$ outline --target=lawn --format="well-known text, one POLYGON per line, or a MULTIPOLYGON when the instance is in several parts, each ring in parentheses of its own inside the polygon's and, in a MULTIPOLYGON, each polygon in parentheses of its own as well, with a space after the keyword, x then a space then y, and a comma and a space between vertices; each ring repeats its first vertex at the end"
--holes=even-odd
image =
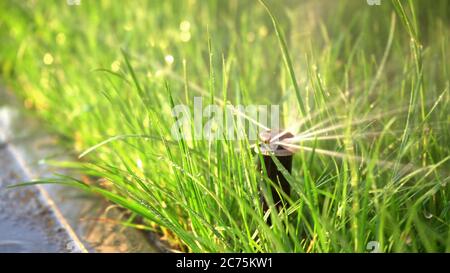
MULTIPOLYGON (((70 163, 48 159, 47 163, 70 169, 74 176, 60 176, 33 183, 61 183, 100 195, 130 211, 130 220, 125 224, 158 233, 172 250, 187 252, 368 252, 374 248, 382 252, 450 252, 450 96, 449 92, 450 46, 450 3, 446 1, 380 1, 380 5, 370 5, 365 1, 259 1, 255 0, 115 1, 22 1, 6 0, 0 2, 0 81, 23 102, 23 109, 39 118, 45 129, 59 136, 60 143, 74 159, 70 163), (289 129, 295 136, 287 146, 295 151, 291 173, 276 159, 272 158, 291 187, 291 192, 284 192, 268 178, 266 168, 257 169, 259 141, 246 135, 234 138, 217 129, 219 121, 194 116, 196 100, 202 98, 203 106, 213 105, 222 110, 238 105, 279 105, 279 127, 289 129), (172 110, 184 104, 186 126, 174 133, 174 126, 179 120, 172 110), (194 136, 196 122, 220 139, 194 136), (276 205, 268 187, 273 187, 281 194, 282 205, 276 205), (260 196, 270 208, 265 212, 260 196)), ((232 119, 221 118, 230 128, 236 128, 239 120, 249 127, 260 129, 267 128, 251 117, 235 110, 232 119)))

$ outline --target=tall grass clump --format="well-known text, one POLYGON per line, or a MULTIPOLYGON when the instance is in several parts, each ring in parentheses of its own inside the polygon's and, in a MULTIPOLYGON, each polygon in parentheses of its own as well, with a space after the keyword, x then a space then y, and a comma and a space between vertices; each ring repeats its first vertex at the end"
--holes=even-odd
POLYGON ((23 101, 23 109, 39 117, 47 129, 60 136, 60 143, 81 158, 72 162, 50 162, 73 170, 74 178, 63 176, 32 183, 63 183, 100 195, 130 211, 144 228, 158 232, 173 250, 192 252, 365 252, 370 241, 377 241, 381 252, 450 252, 450 213, 449 172, 450 162, 449 27, 450 3, 446 1, 382 1, 381 6, 369 6, 363 1, 195 1, 139 1, 119 4, 115 1, 82 1, 81 6, 69 6, 66 2, 8 1, 0 2, 0 71, 2 82, 23 101), (282 124, 297 135, 288 145, 297 150, 291 175, 279 165, 293 191, 284 196, 285 208, 277 211, 267 195, 271 209, 266 213, 262 212, 258 185, 263 181, 269 183, 266 174, 257 171, 251 142, 247 139, 218 141, 174 139, 170 131, 175 120, 171 113, 173 106, 184 103, 192 109, 194 96, 202 96, 205 103, 215 103, 224 108, 230 104, 279 104, 282 109, 282 124), (86 176, 78 181, 80 172, 86 176))

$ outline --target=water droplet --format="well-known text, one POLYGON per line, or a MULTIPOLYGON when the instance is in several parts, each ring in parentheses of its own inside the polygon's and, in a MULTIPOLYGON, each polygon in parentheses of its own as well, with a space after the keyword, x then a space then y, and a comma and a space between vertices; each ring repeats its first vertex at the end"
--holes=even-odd
POLYGON ((166 55, 165 58, 165 62, 169 65, 173 64, 174 60, 174 57, 171 55, 166 55))
POLYGON ((258 32, 259 36, 263 37, 267 36, 268 32, 268 30, 265 26, 261 26, 258 30, 258 32))
POLYGON ((157 70, 155 73, 155 77, 158 78, 163 77, 165 73, 164 70, 157 70))
POLYGON ((427 219, 431 219, 433 216, 434 215, 426 211, 424 211, 424 217, 427 219))
POLYGON ((51 65, 53 63, 54 59, 52 55, 50 53, 46 53, 43 58, 43 60, 44 64, 49 65, 51 65))
POLYGON ((121 65, 120 61, 117 60, 115 61, 111 64, 111 70, 114 72, 118 72, 120 69, 120 65, 121 65))
POLYGON ((58 33, 56 37, 56 40, 57 44, 61 45, 65 44, 66 38, 65 34, 63 33, 58 33))
POLYGON ((140 170, 143 170, 143 163, 141 159, 139 157, 136 162, 137 166, 140 170))
POLYGON ((133 29, 133 25, 131 23, 127 23, 124 27, 124 30, 128 32, 132 30, 133 29))
POLYGON ((191 26, 189 21, 185 20, 184 20, 180 23, 180 27, 179 25, 181 31, 183 32, 187 32, 189 31, 191 26))
POLYGON ((191 35, 190 32, 181 32, 180 35, 180 40, 183 42, 187 42, 191 39, 191 35))

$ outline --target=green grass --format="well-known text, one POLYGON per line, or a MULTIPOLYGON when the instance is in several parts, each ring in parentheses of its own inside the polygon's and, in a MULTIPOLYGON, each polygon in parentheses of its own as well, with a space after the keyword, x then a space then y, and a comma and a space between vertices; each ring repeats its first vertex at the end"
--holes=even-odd
POLYGON ((112 1, 81 1, 81 6, 68 6, 65 1, 10 1, 0 2, 0 73, 2 81, 24 102, 24 110, 34 112, 49 130, 60 136, 61 144, 82 158, 73 162, 52 162, 86 175, 82 181, 63 176, 39 182, 66 184, 99 194, 138 215, 147 227, 163 235, 172 247, 181 251, 206 252, 365 252, 368 241, 378 241, 382 252, 450 252, 450 216, 449 157, 450 153, 449 36, 450 3, 446 1, 382 1, 381 6, 369 6, 363 1, 207 1, 133 1, 125 5, 112 1), (205 101, 221 104, 281 104, 284 128, 302 122, 296 133, 315 132, 300 143, 300 151, 295 155, 292 175, 285 172, 292 188, 291 196, 283 196, 288 209, 264 215, 271 218, 270 225, 265 221, 257 193, 261 175, 256 170, 255 158, 248 140, 198 141, 174 141, 169 132, 174 121, 170 111, 174 104, 183 103, 193 106, 193 97, 202 95, 205 101))

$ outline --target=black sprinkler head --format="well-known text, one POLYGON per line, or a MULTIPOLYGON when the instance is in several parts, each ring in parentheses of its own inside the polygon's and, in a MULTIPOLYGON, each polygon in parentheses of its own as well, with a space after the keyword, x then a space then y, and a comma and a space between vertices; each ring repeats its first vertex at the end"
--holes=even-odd
MULTIPOLYGON (((259 148, 255 147, 256 153, 261 153, 267 173, 268 178, 274 183, 278 185, 281 190, 289 196, 291 188, 289 183, 281 172, 272 158, 271 155, 275 156, 289 173, 291 173, 293 156, 294 152, 286 149, 281 145, 274 145, 273 142, 282 141, 285 139, 295 137, 292 133, 282 130, 268 130, 260 133, 259 137, 261 142, 259 148)), ((271 187, 272 197, 275 205, 279 208, 282 204, 282 196, 277 191, 275 187, 271 187)), ((268 205, 261 193, 261 200, 263 204, 264 213, 268 209, 268 205)), ((258 158, 258 171, 263 172, 263 166, 258 158)))

